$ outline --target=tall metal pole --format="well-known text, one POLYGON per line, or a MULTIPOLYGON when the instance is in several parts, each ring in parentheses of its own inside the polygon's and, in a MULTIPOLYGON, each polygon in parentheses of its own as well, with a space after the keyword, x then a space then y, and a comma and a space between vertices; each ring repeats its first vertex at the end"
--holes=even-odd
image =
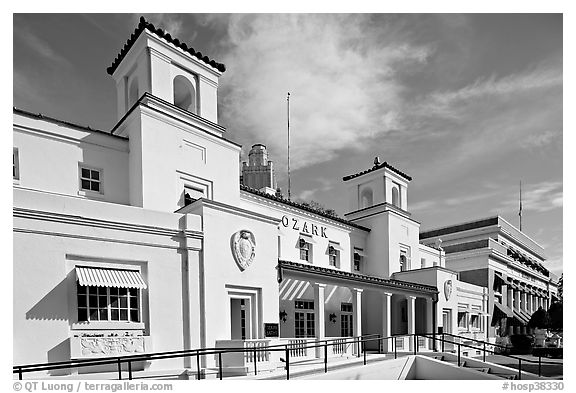
POLYGON ((291 189, 290 168, 290 94, 288 91, 287 96, 287 139, 288 145, 287 149, 288 153, 288 159, 287 157, 288 163, 288 200, 291 200, 291 189))
POLYGON ((520 195, 519 212, 519 228, 521 232, 522 230, 522 190, 521 186, 522 184, 520 180, 520 195))

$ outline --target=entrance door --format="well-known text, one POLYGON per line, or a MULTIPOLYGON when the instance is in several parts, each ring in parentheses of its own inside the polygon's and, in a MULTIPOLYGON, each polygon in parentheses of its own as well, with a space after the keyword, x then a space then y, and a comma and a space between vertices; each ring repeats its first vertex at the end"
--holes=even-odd
POLYGON ((251 337, 250 299, 236 298, 231 298, 230 301, 231 329, 231 339, 239 339, 244 340, 251 337))
POLYGON ((443 321, 443 332, 446 333, 452 333, 452 310, 448 309, 443 309, 442 319, 443 321))

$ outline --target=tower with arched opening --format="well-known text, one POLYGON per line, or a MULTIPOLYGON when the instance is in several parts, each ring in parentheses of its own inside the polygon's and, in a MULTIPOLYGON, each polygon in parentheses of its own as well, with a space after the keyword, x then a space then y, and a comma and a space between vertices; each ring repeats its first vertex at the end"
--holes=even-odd
POLYGON ((412 257, 418 252, 419 236, 419 223, 411 218, 407 202, 407 190, 411 177, 386 162, 381 163, 377 156, 372 167, 361 172, 342 178, 347 183, 349 199, 349 213, 345 216, 349 220, 371 229, 371 235, 367 243, 368 254, 373 258, 378 255, 379 260, 366 264, 369 270, 367 273, 385 277, 395 272, 410 270, 412 257))

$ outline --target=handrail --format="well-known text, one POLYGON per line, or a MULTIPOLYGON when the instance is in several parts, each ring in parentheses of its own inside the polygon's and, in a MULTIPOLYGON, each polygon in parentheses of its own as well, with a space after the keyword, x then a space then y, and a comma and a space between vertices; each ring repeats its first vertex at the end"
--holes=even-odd
MULTIPOLYGON (((516 359, 522 359, 520 360, 533 363, 537 363, 538 361, 529 359, 519 358, 513 355, 504 354, 498 353, 489 349, 485 350, 491 353, 506 357, 510 357, 516 359)), ((436 339, 442 341, 475 349, 480 349, 477 347, 465 344, 459 343, 453 342, 455 341, 444 340, 437 337, 436 339)), ((509 347, 501 345, 474 339, 469 339, 480 343, 488 345, 495 346, 502 348, 509 348, 509 347)), ((439 333, 435 335, 438 336, 443 334, 468 340, 468 338, 448 333, 439 333)), ((430 337, 431 333, 426 333, 422 334, 418 334, 416 335, 434 339, 433 337, 430 337)), ((551 362, 543 362, 543 364, 555 364, 557 363, 551 362)))
MULTIPOLYGON (((93 359, 83 359, 55 362, 13 366, 13 374, 18 373, 20 381, 24 373, 62 369, 116 364, 118 368, 118 378, 122 380, 122 363, 126 363, 128 367, 128 379, 132 380, 132 362, 185 357, 196 357, 197 379, 201 379, 200 356, 218 355, 218 377, 222 380, 222 354, 242 352, 242 353, 275 352, 281 351, 285 352, 285 359, 280 359, 286 363, 286 378, 289 379, 290 373, 290 349, 294 348, 295 344, 286 343, 257 347, 202 348, 198 349, 158 352, 154 353, 108 357, 93 359)), ((460 348, 464 347, 479 349, 475 346, 446 340, 445 335, 462 339, 468 338, 447 333, 413 333, 409 334, 395 334, 385 337, 379 334, 371 334, 349 337, 327 338, 297 345, 299 349, 313 349, 323 347, 324 351, 324 368, 327 373, 327 350, 328 346, 352 344, 359 358, 363 352, 363 363, 366 364, 366 343, 378 341, 378 354, 381 350, 381 344, 386 340, 392 339, 394 357, 397 358, 397 344, 395 338, 404 337, 413 338, 413 350, 415 355, 419 349, 418 337, 438 340, 458 345, 458 364, 460 364, 460 348)), ((502 356, 519 360, 519 378, 521 378, 521 365, 522 361, 534 363, 539 362, 539 377, 541 373, 541 355, 537 361, 519 358, 512 355, 502 354, 502 356)), ((474 339, 468 339, 483 344, 484 359, 487 351, 495 354, 494 350, 486 349, 486 345, 507 347, 474 339)), ((257 375, 257 356, 254 356, 254 371, 257 375)), ((544 362, 544 364, 556 364, 552 362, 544 362)))
MULTIPOLYGON (((202 356, 224 353, 247 352, 254 352, 255 348, 237 347, 226 347, 224 348, 204 348, 188 350, 169 351, 143 354, 104 357, 95 359, 79 359, 66 361, 41 363, 13 366, 13 373, 18 373, 21 379, 23 373, 92 366, 118 364, 119 370, 122 363, 127 363, 130 367, 132 362, 141 361, 157 360, 171 358, 202 356)), ((377 339, 381 335, 375 334, 364 335, 344 338, 345 342, 342 342, 343 337, 335 338, 327 338, 313 342, 300 347, 308 349, 315 348, 326 345, 331 346, 345 344, 354 344, 369 340, 377 339)), ((275 344, 255 349, 257 352, 268 351, 277 351, 289 349, 293 344, 275 344)))

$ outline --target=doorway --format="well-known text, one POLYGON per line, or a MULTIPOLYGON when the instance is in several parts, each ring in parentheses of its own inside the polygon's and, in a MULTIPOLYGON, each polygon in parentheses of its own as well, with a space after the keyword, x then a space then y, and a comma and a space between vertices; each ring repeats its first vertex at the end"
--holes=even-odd
POLYGON ((443 309, 442 315, 443 331, 444 333, 448 333, 452 334, 452 310, 450 309, 443 309))
POLYGON ((239 339, 244 340, 252 337, 251 325, 250 298, 231 298, 230 301, 231 329, 231 339, 239 339))

